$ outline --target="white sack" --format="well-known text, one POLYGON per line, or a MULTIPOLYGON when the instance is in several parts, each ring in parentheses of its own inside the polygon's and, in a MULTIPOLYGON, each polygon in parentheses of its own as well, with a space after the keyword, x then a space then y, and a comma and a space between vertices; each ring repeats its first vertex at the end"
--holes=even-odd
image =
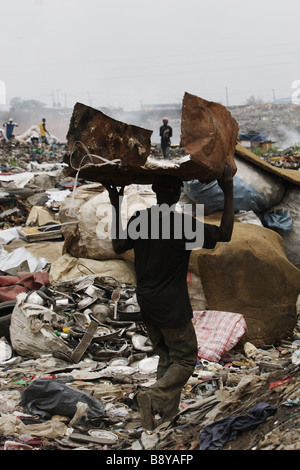
POLYGON ((287 257, 294 265, 300 269, 300 190, 298 186, 294 186, 286 191, 285 195, 280 204, 274 207, 274 211, 281 209, 289 212, 290 216, 292 220, 292 229, 289 231, 284 231, 278 230, 283 239, 284 243, 285 252, 287 257))
MULTIPOLYGON (((66 242, 66 252, 75 257, 83 257, 97 260, 104 259, 110 259, 118 257, 113 250, 111 240, 112 207, 107 191, 103 189, 102 185, 89 185, 80 187, 76 190, 74 195, 67 196, 62 202, 60 206, 59 219, 62 224, 62 229, 66 242)), ((125 228, 129 219, 136 211, 145 209, 151 205, 148 200, 140 195, 135 185, 125 187, 121 213, 123 228, 125 228)))
POLYGON ((52 327, 51 322, 56 314, 52 311, 44 306, 24 302, 28 294, 20 294, 17 298, 17 302, 11 316, 10 333, 11 344, 13 348, 20 356, 31 357, 38 357, 44 354, 52 353, 58 351, 71 355, 73 351, 65 345, 62 339, 56 336, 52 327))
POLYGON ((51 266, 49 276, 50 283, 56 283, 60 281, 74 279, 82 275, 96 274, 102 277, 111 277, 120 282, 133 285, 136 285, 136 277, 134 267, 132 263, 122 260, 117 259, 105 260, 95 260, 84 258, 77 258, 73 257, 68 254, 65 254, 51 263, 51 266))

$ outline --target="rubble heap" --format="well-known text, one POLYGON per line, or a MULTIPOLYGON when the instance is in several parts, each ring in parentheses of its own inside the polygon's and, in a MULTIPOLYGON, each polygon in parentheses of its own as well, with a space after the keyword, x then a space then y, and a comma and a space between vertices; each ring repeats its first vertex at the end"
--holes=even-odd
POLYGON ((0 340, 0 387, 1 391, 0 444, 1 449, 64 450, 80 449, 91 450, 166 450, 188 451, 205 449, 299 450, 298 428, 299 424, 299 360, 300 330, 298 325, 295 331, 296 339, 258 348, 247 341, 242 349, 224 352, 220 360, 216 362, 200 357, 194 372, 183 390, 179 413, 171 422, 167 422, 150 432, 141 427, 140 418, 134 399, 136 391, 149 387, 155 380, 158 359, 155 355, 140 318, 133 287, 119 283, 112 279, 89 275, 20 295, 13 311, 11 323, 7 335, 0 340), (260 420, 250 419, 249 410, 263 405, 271 409, 271 414, 260 420), (216 438, 210 437, 211 426, 223 425, 227 428, 216 438), (239 419, 243 422, 238 431, 228 426, 239 419), (25 338, 21 332, 26 327, 29 333, 25 338))

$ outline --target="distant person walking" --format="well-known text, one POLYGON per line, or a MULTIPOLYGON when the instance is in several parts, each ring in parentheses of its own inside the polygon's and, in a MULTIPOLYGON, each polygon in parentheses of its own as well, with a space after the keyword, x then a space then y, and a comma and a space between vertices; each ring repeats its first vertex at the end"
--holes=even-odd
POLYGON ((9 121, 4 123, 3 125, 6 129, 6 136, 7 140, 14 138, 13 132, 14 130, 15 125, 17 128, 18 124, 12 121, 14 120, 11 118, 10 117, 9 121))
POLYGON ((43 118, 40 124, 40 129, 41 141, 44 147, 49 144, 47 140, 46 135, 47 133, 50 137, 50 134, 46 128, 46 119, 43 118))
POLYGON ((169 158, 170 150, 170 146, 171 142, 170 138, 172 137, 172 127, 168 125, 168 119, 169 118, 165 117, 162 119, 163 123, 163 124, 160 128, 161 146, 163 154, 164 159, 165 159, 169 158))

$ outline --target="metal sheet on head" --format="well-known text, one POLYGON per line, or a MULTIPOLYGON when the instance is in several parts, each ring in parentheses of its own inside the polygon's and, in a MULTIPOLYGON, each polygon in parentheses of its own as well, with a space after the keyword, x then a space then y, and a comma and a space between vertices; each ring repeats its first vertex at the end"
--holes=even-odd
POLYGON ((185 93, 183 100, 182 110, 181 133, 181 144, 185 150, 191 155, 191 160, 199 166, 199 178, 203 182, 207 182, 221 178, 226 164, 229 161, 235 174, 237 169, 234 160, 234 156, 238 133, 238 124, 229 111, 221 104, 205 100, 197 96, 185 93))
POLYGON ((106 160, 112 161, 116 159, 121 159, 124 165, 143 165, 146 161, 151 149, 151 139, 152 131, 148 130, 116 120, 93 108, 77 102, 74 107, 67 136, 68 144, 68 152, 73 152, 73 156, 76 160, 76 152, 80 153, 78 158, 83 157, 82 153, 88 151, 94 164, 98 164, 102 162, 101 157, 106 160))
POLYGON ((118 121, 93 108, 77 102, 73 111, 67 136, 68 144, 68 152, 65 156, 64 161, 68 166, 65 173, 70 176, 74 176, 78 173, 79 177, 90 181, 123 185, 135 183, 140 184, 151 184, 157 175, 172 175, 186 181, 193 179, 198 179, 203 182, 208 182, 221 177, 227 161, 231 163, 235 173, 234 153, 238 131, 238 127, 236 122, 225 108, 217 103, 209 102, 190 94, 186 93, 183 100, 182 113, 182 129, 181 138, 184 149, 191 154, 175 161, 170 160, 166 166, 161 165, 159 161, 155 162, 151 155, 151 139, 152 131, 118 121))

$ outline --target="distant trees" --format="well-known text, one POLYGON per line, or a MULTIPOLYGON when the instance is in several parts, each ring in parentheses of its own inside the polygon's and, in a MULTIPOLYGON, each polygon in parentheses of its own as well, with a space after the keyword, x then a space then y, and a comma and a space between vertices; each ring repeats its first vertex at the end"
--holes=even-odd
POLYGON ((37 100, 32 100, 34 99, 28 100, 23 100, 18 97, 16 97, 11 99, 10 104, 10 112, 16 112, 20 111, 33 112, 42 110, 44 108, 45 104, 37 100))
POLYGON ((257 105, 264 104, 264 103, 263 99, 259 98, 256 97, 252 95, 253 96, 251 96, 246 100, 246 104, 249 105, 257 105))

